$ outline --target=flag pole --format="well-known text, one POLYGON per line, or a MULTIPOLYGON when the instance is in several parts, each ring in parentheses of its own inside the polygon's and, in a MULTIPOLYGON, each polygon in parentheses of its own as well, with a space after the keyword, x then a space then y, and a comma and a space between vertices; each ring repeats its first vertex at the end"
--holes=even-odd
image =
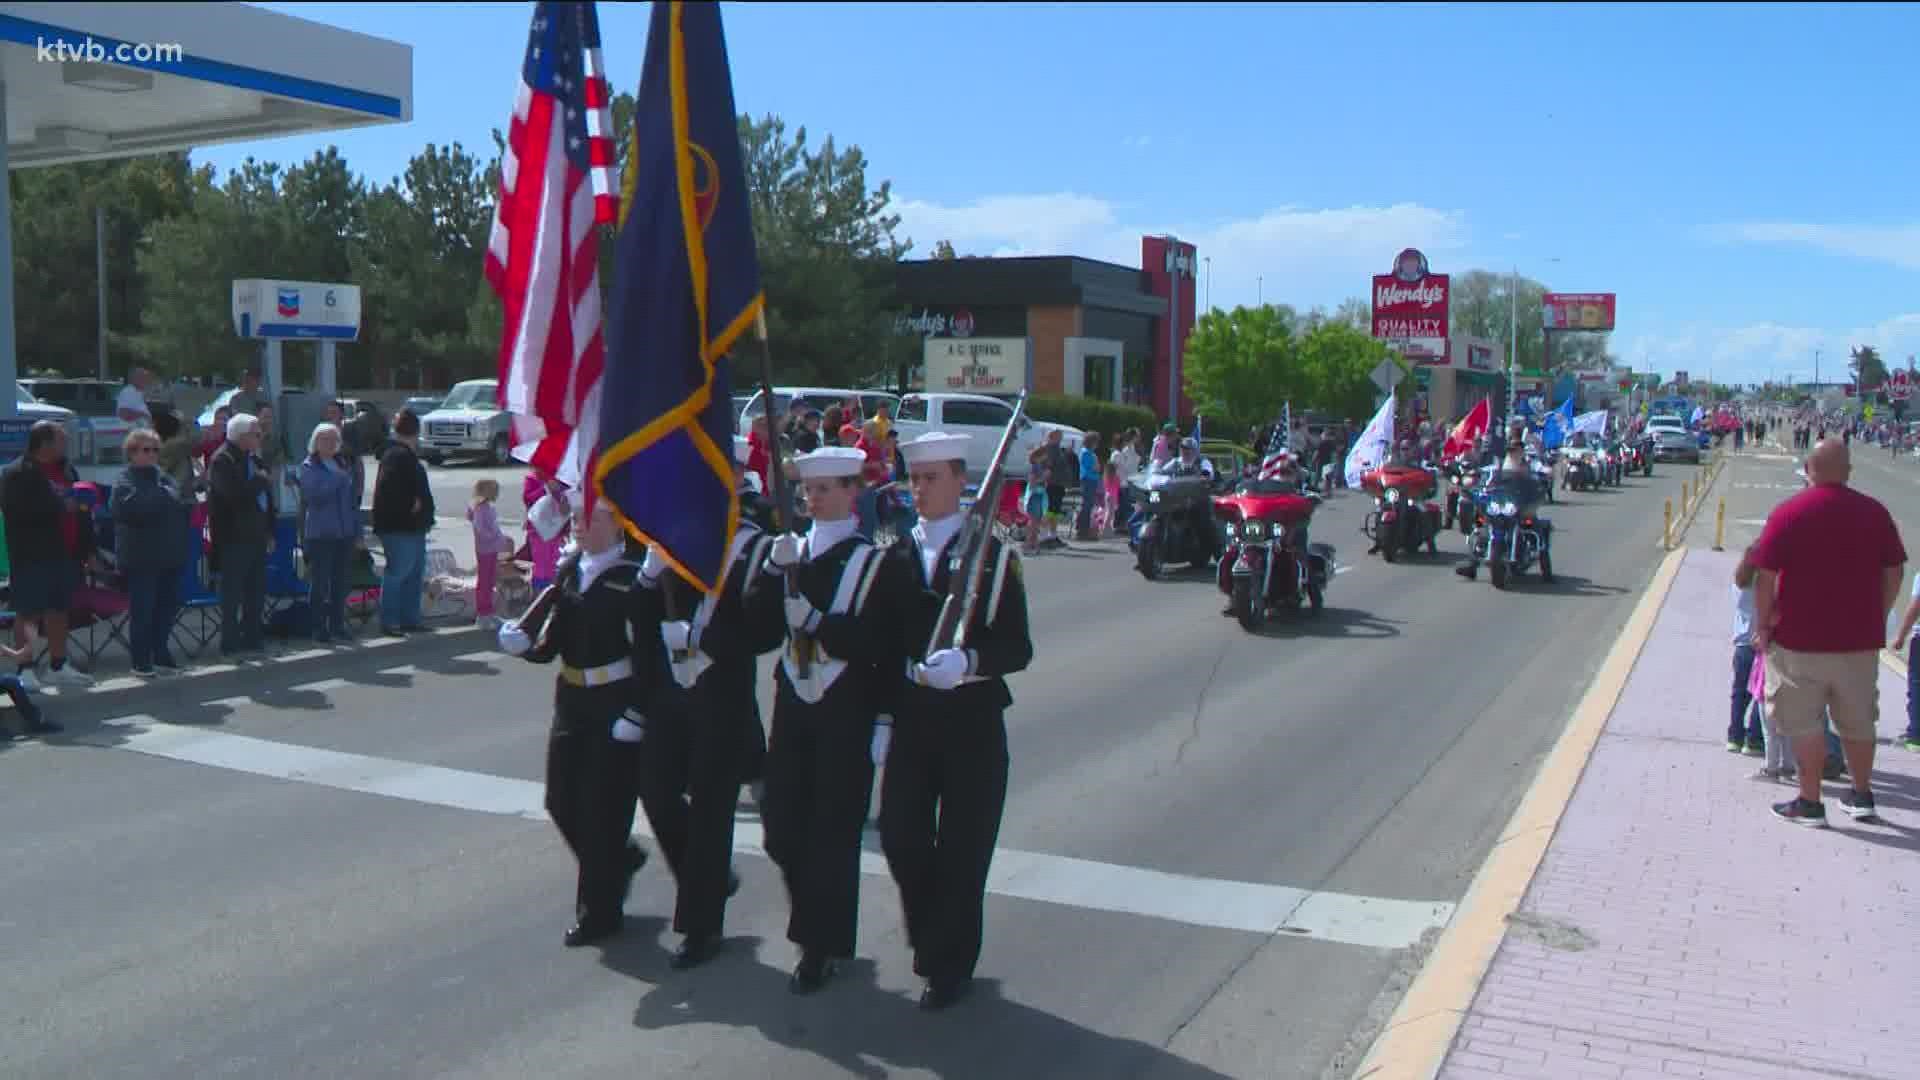
MULTIPOLYGON (((759 349, 762 407, 767 422, 770 462, 768 479, 769 495, 774 504, 772 521, 774 535, 793 530, 794 505, 786 473, 787 460, 783 455, 781 442, 785 417, 775 417, 775 399, 772 362, 765 313, 765 302, 763 297, 755 314, 755 336, 759 349)), ((796 670, 799 678, 810 677, 814 642, 804 632, 790 627, 796 670)), ((790 598, 800 595, 798 564, 784 569, 786 595, 790 598)))

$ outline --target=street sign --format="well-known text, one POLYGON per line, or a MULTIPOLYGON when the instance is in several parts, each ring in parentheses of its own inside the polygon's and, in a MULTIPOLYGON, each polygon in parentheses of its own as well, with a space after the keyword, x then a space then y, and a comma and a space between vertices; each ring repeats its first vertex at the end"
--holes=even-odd
POLYGON ((1372 372, 1370 376, 1371 381, 1379 388, 1382 393, 1388 394, 1392 393, 1395 387, 1404 377, 1404 371, 1396 364, 1390 360, 1384 360, 1372 372))
POLYGON ((1912 377, 1909 372, 1903 370, 1892 372, 1884 389, 1890 400, 1897 401, 1907 400, 1913 396, 1915 385, 1912 377))

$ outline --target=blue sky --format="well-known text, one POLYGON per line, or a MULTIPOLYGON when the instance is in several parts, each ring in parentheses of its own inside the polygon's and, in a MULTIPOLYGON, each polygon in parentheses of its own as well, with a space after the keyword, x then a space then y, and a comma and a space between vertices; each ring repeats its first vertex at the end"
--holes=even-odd
MULTIPOLYGON (((921 254, 946 237, 964 253, 1072 253, 1138 265, 1140 235, 1171 230, 1210 256, 1214 305, 1281 300, 1303 307, 1359 296, 1402 246, 1422 247, 1436 271, 1513 268, 1563 290, 1619 293, 1614 351, 1633 364, 1739 381, 1811 376, 1816 348, 1831 379, 1852 345, 1874 344, 1891 360, 1920 352, 1920 219, 1910 194, 1919 154, 1903 120, 1920 9, 1889 5, 1664 5, 844 4, 726 4, 737 106, 863 147, 874 178, 891 178, 905 230, 921 254)), ((227 167, 247 156, 296 160, 335 140, 353 168, 384 181, 424 144, 458 141, 486 153, 511 104, 532 4, 261 4, 414 46, 414 122, 324 139, 295 139, 209 148, 196 157, 227 167)), ((617 89, 637 88, 648 5, 601 4, 606 59, 617 89)))

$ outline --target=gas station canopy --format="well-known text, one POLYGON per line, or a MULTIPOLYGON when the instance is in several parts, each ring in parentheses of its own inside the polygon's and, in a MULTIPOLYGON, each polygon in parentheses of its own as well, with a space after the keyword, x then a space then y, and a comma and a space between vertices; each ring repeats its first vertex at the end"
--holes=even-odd
POLYGON ((190 149, 196 146, 410 121, 411 117, 412 47, 237 3, 0 3, 0 80, 5 84, 8 168, 190 149))
MULTIPOLYGON (((16 168, 187 150, 200 146, 409 122, 412 117, 412 47, 239 3, 0 3, 0 176, 16 168)), ((16 394, 4 391, 17 377, 11 199, 0 196, 0 420, 16 415, 16 394)))

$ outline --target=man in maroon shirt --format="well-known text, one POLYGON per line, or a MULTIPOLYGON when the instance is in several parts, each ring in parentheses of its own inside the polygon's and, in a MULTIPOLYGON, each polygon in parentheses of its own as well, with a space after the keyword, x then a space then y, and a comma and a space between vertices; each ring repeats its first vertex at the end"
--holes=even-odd
POLYGON ((1903 580, 1906 555, 1895 523, 1882 503, 1849 487, 1850 451, 1841 439, 1822 440, 1805 461, 1809 488, 1775 508, 1752 552, 1756 567, 1754 645, 1766 653, 1766 702, 1781 735, 1792 740, 1800 787, 1799 797, 1772 807, 1781 819, 1818 828, 1827 825, 1820 787, 1826 754, 1822 716, 1830 714, 1852 778, 1852 791, 1841 799, 1841 807, 1856 820, 1876 818, 1870 783, 1877 719, 1878 651, 1886 641, 1887 621, 1903 580))

